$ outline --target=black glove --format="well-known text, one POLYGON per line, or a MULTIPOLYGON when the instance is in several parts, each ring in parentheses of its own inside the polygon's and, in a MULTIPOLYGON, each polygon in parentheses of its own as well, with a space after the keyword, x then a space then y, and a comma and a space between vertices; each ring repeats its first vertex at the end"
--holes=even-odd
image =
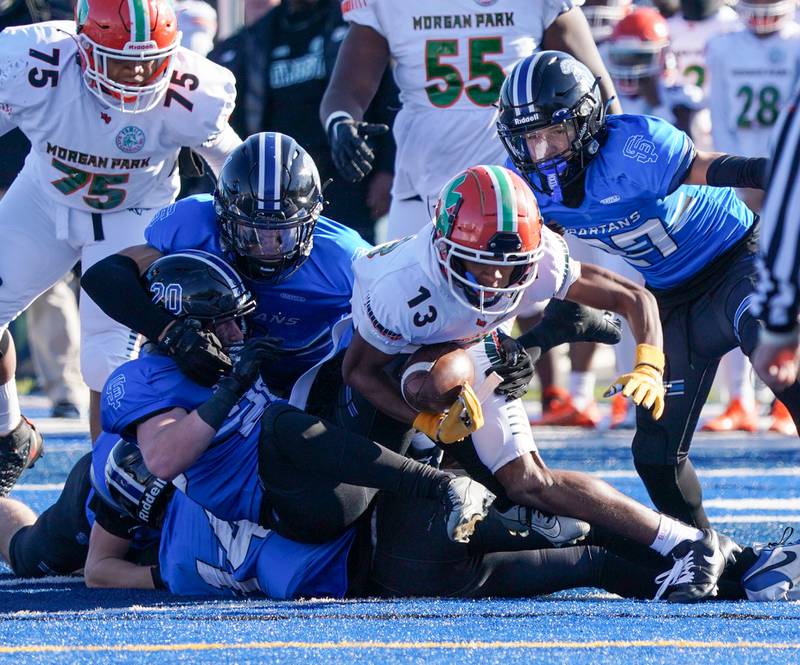
POLYGON ((534 366, 541 354, 541 350, 537 347, 526 348, 515 339, 498 330, 499 347, 502 365, 498 366, 493 366, 485 373, 497 372, 503 380, 495 389, 495 394, 506 395, 506 402, 523 397, 534 374, 534 366))
POLYGON ((230 359, 223 350, 221 342, 213 332, 203 329, 200 321, 189 318, 180 318, 170 327, 156 346, 160 351, 173 358, 178 367, 189 379, 203 386, 210 387, 216 384, 222 375, 231 370, 232 364, 230 359))
POLYGON ((350 182, 357 182, 363 179, 372 169, 372 162, 375 156, 367 141, 367 137, 382 135, 390 129, 387 125, 362 122, 344 117, 333 121, 328 130, 328 136, 334 164, 341 175, 350 182))
POLYGON ((275 356, 274 339, 261 337, 249 340, 244 345, 235 364, 229 375, 222 378, 217 384, 216 389, 211 397, 196 409, 198 416, 216 431, 222 426, 231 410, 258 378, 262 364, 269 358, 275 356))
POLYGON ((545 309, 543 319, 530 330, 517 339, 525 348, 540 347, 542 354, 554 347, 562 343, 589 342, 615 344, 620 341, 622 335, 621 320, 612 313, 571 302, 552 298, 545 309))

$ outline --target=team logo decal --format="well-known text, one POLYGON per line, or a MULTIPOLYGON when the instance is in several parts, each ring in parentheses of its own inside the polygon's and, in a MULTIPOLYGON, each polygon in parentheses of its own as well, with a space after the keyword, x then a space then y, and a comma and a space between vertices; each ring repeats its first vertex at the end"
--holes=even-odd
POLYGON ((442 203, 436 221, 436 227, 438 232, 445 236, 449 233, 452 224, 463 196, 458 189, 465 182, 467 175, 463 174, 454 179, 446 186, 446 190, 441 193, 442 203))
POLYGON ((85 24, 89 11, 89 0, 78 0, 77 7, 76 5, 77 24, 81 25, 85 24))
POLYGON ((107 403, 114 409, 119 409, 121 402, 125 395, 125 387, 126 379, 124 375, 118 375, 108 382, 105 391, 107 403))
POLYGON ((120 130, 115 139, 116 145, 122 152, 129 153, 135 153, 141 151, 145 143, 145 134, 143 130, 134 126, 127 126, 120 130))
POLYGON ((623 150, 623 155, 628 158, 633 159, 640 163, 656 162, 658 158, 657 150, 653 142, 644 139, 643 135, 639 134, 628 137, 623 150))

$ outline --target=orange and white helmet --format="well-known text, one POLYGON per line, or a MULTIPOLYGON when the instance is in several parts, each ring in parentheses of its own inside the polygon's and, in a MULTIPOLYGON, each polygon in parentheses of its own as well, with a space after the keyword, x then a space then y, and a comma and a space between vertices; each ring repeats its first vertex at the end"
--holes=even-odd
POLYGON ((78 0, 75 9, 75 17, 84 81, 91 92, 106 105, 124 112, 135 113, 151 110, 159 103, 169 83, 173 68, 173 57, 180 43, 176 16, 171 0, 78 0), (109 60, 124 61, 153 65, 153 72, 142 84, 116 81, 109 76, 109 60))
POLYGON ((605 46, 608 69, 615 85, 622 94, 634 95, 638 90, 639 80, 653 76, 661 76, 668 68, 671 56, 668 24, 658 11, 652 8, 643 7, 635 10, 617 24, 610 39, 605 46))
POLYGON ((436 256, 450 290, 458 300, 482 314, 504 314, 518 303, 524 289, 537 278, 536 267, 544 252, 541 244, 542 220, 538 205, 530 188, 520 176, 504 167, 492 165, 481 165, 468 168, 457 175, 444 186, 435 208, 433 243, 436 256), (504 288, 482 286, 466 268, 464 261, 513 268, 509 282, 504 288))
POLYGON ((738 0, 735 8, 741 19, 751 31, 760 34, 767 34, 779 31, 784 25, 792 20, 797 9, 797 0, 772 0, 756 1, 738 0))

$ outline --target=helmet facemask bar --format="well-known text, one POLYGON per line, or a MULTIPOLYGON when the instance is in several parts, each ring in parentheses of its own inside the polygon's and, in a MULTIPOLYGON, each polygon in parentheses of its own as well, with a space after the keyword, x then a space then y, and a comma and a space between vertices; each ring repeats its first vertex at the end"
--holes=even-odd
POLYGON ((313 230, 322 208, 321 196, 309 209, 300 209, 288 220, 280 211, 268 214, 259 213, 252 217, 246 215, 233 205, 219 206, 218 210, 224 243, 235 256, 237 266, 247 277, 262 281, 278 281, 286 278, 298 269, 310 254, 313 248, 313 230))
POLYGON ((172 45, 159 49, 156 42, 129 42, 124 49, 115 49, 98 44, 84 34, 79 34, 77 40, 80 53, 83 63, 83 77, 89 91, 106 106, 128 113, 141 113, 151 110, 159 104, 170 82, 174 66, 174 55, 179 45, 181 36, 179 32, 172 45), (134 63, 155 63, 154 71, 141 85, 117 82, 109 76, 108 65, 110 59, 134 63))
POLYGON ((459 301, 481 314, 502 315, 514 308, 520 300, 525 289, 536 279, 538 263, 544 252, 541 244, 531 251, 500 254, 462 246, 443 236, 437 235, 433 241, 434 249, 437 260, 447 279, 450 291, 459 301), (463 261, 467 261, 501 267, 515 266, 508 287, 494 287, 484 286, 464 273, 463 261))
POLYGON ((665 50, 668 44, 664 42, 658 43, 623 39, 608 44, 606 52, 607 68, 616 86, 622 94, 633 95, 639 91, 639 83, 642 79, 661 76, 665 69, 665 50))

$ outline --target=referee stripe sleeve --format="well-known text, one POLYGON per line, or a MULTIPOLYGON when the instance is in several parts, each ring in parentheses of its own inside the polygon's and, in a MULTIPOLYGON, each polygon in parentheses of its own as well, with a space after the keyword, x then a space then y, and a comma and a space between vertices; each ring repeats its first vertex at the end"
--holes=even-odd
POLYGON ((793 329, 797 322, 800 273, 800 115, 797 111, 798 97, 796 96, 778 128, 768 191, 763 211, 760 241, 761 245, 760 278, 753 312, 764 320, 767 328, 776 332, 783 332, 793 329))

